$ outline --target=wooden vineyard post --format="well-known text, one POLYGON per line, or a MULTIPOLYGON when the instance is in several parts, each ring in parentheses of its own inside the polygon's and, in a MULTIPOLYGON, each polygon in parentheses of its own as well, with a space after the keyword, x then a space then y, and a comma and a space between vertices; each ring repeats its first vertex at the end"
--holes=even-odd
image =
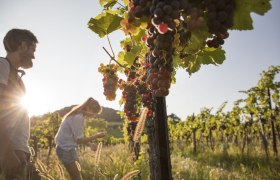
POLYGON ((169 143, 168 128, 167 119, 166 104, 165 97, 157 97, 156 100, 156 108, 154 118, 147 124, 149 137, 149 146, 150 170, 151 175, 150 178, 152 180, 171 180, 172 178, 171 165, 170 154, 169 143))

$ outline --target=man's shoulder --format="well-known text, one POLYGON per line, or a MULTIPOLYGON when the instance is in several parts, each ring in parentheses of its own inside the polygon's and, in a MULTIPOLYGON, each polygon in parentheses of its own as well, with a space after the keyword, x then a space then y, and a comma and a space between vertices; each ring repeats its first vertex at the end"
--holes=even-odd
POLYGON ((0 66, 3 67, 1 66, 5 67, 9 67, 10 66, 9 62, 6 58, 0 57, 0 66))
POLYGON ((66 123, 75 124, 79 124, 84 122, 84 118, 82 113, 77 113, 79 114, 75 114, 68 116, 65 120, 68 122, 66 123))
POLYGON ((4 61, 8 61, 6 58, 2 57, 0 57, 1 62, 3 60, 4 61))
POLYGON ((7 59, 0 57, 0 72, 1 76, 7 76, 10 72, 10 65, 7 59))

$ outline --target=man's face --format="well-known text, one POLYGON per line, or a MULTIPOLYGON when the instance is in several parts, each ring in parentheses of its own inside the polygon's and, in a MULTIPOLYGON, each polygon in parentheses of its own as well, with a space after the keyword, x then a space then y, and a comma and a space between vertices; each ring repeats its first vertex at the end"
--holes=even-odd
POLYGON ((34 42, 29 46, 25 43, 23 43, 23 47, 19 54, 20 60, 20 67, 24 68, 25 69, 31 68, 33 65, 32 59, 36 59, 35 58, 34 54, 36 50, 36 43, 34 42))

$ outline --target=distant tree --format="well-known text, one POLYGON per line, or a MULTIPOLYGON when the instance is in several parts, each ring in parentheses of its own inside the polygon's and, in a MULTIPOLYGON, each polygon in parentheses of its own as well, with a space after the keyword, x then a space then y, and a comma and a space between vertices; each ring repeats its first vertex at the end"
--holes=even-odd
POLYGON ((180 119, 176 114, 172 113, 171 114, 167 116, 169 121, 174 121, 172 122, 176 124, 179 123, 181 121, 181 117, 180 119))

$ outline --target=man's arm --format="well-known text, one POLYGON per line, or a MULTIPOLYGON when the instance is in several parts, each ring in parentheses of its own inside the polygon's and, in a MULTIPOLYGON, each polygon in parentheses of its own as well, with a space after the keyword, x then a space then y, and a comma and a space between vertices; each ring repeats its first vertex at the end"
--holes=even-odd
MULTIPOLYGON (((7 104, 5 104, 0 98, 0 156, 3 157, 4 157, 3 162, 0 162, 0 167, 7 173, 13 172, 15 170, 19 168, 21 164, 20 161, 16 155, 14 150, 13 150, 11 142, 11 138, 9 134, 9 132, 6 127, 7 127, 7 121, 3 115, 5 112, 6 107, 7 109, 7 104)), ((0 97, 1 97, 4 91, 4 89, 6 85, 0 83, 0 97)))

